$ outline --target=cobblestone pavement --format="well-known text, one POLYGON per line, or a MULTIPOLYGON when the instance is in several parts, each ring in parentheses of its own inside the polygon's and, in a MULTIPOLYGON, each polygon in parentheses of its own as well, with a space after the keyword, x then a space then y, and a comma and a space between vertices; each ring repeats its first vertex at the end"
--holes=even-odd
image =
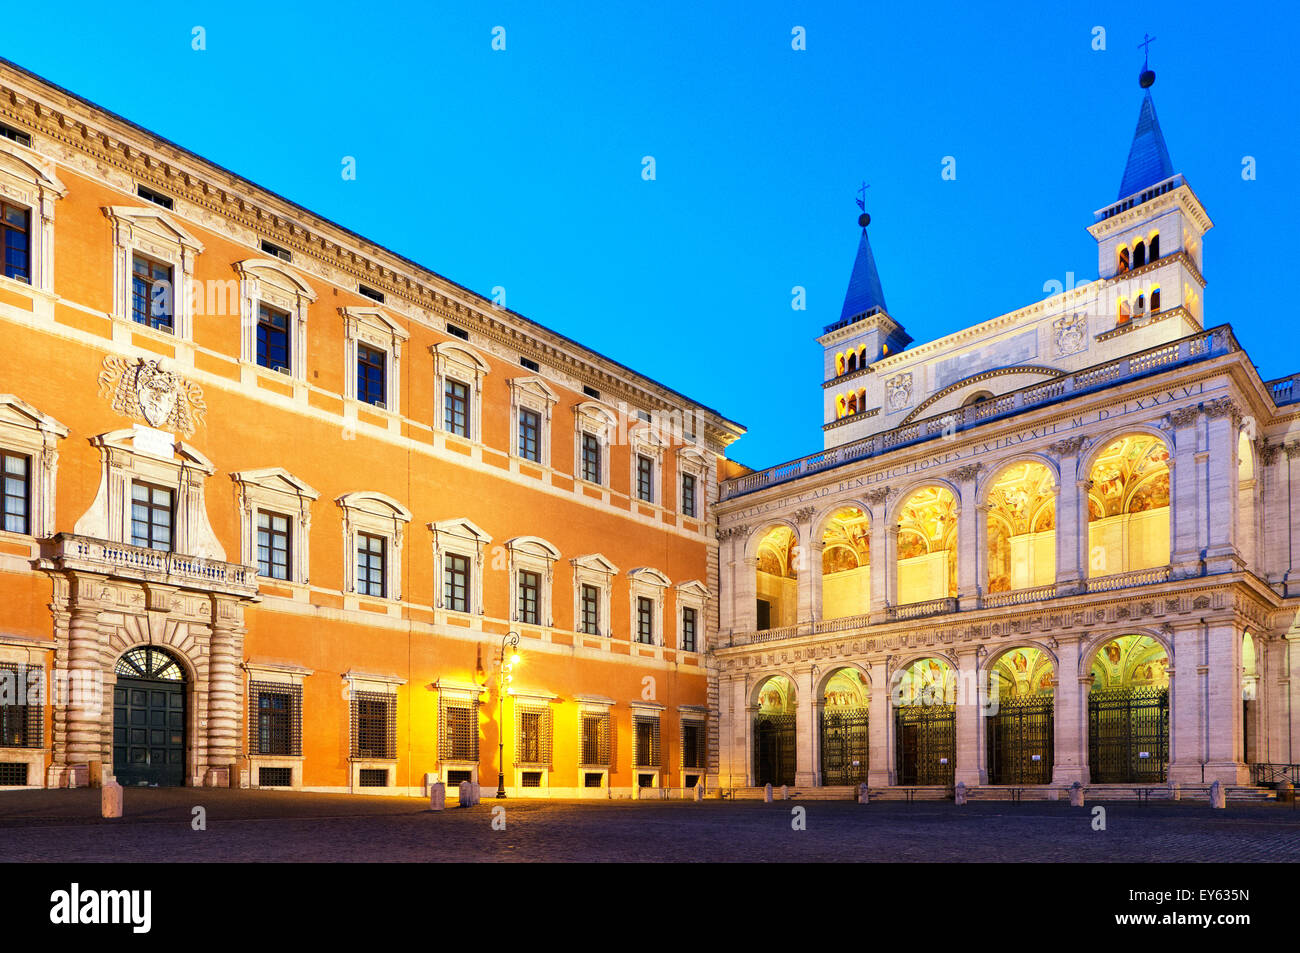
POLYGON ((1106 830, 1093 831, 1093 806, 1074 809, 1063 803, 875 803, 865 806, 849 802, 681 802, 484 800, 476 807, 432 813, 417 799, 204 789, 126 790, 124 819, 100 819, 98 790, 0 793, 0 861, 108 862, 113 861, 656 861, 660 862, 771 861, 1121 861, 1125 862, 1294 861, 1300 858, 1300 811, 1288 805, 1260 804, 1213 811, 1205 804, 1106 804, 1106 830), (195 806, 206 809, 206 830, 191 829, 195 806), (506 830, 492 829, 494 807, 505 806, 506 830), (806 830, 791 829, 796 805, 806 809, 806 830))

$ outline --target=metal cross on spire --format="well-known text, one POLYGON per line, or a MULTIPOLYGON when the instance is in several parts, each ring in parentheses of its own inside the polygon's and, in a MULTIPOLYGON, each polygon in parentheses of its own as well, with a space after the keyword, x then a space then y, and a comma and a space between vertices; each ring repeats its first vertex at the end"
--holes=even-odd
POLYGON ((1144 33, 1144 41, 1137 45, 1144 50, 1144 70, 1148 69, 1149 49, 1149 44, 1155 40, 1156 38, 1144 33))
POLYGON ((859 197, 856 201, 860 209, 865 212, 865 200, 866 190, 870 187, 864 180, 861 185, 860 189, 858 191, 859 197))

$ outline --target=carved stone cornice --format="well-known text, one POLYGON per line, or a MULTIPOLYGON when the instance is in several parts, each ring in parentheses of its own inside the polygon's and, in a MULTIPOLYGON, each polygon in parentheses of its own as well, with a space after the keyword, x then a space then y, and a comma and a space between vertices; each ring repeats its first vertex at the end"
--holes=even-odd
POLYGON ((892 492, 890 486, 883 486, 870 489, 865 494, 867 502, 873 506, 878 506, 885 503, 892 492))
POLYGON ((1047 448, 1050 453, 1059 458, 1077 455, 1083 447, 1087 438, 1082 436, 1077 436, 1060 440, 1050 444, 1047 448))
POLYGON ((949 472, 948 476, 960 483, 972 482, 983 468, 983 464, 976 462, 959 467, 949 472))
POLYGON ((1253 440, 1253 445, 1261 466, 1269 466, 1276 460, 1280 449, 1280 445, 1272 443, 1265 437, 1260 437, 1253 440))
POLYGON ((1201 409, 1194 407, 1182 407, 1170 411, 1167 416, 1172 424, 1175 428, 1182 428, 1194 425, 1196 422, 1201 409))
POLYGON ((716 531, 716 536, 719 541, 723 541, 736 536, 748 536, 750 531, 748 526, 739 524, 726 527, 721 527, 716 531))
POLYGON ((796 522, 803 523, 810 521, 816 512, 816 507, 810 505, 796 510, 793 515, 796 522))
POLYGON ((1288 459, 1293 459, 1300 456, 1300 441, 1294 441, 1283 445, 1282 449, 1283 449, 1288 459))
POLYGON ((1242 415, 1234 400, 1229 397, 1220 397, 1205 403, 1202 408, 1207 418, 1212 420, 1229 417, 1234 424, 1240 424, 1242 415))

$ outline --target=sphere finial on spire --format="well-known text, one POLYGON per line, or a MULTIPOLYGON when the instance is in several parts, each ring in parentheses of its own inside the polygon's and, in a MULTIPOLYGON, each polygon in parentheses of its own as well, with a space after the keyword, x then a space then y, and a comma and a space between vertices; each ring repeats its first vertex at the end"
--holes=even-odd
POLYGON ((1156 39, 1148 34, 1144 34, 1144 41, 1138 45, 1144 50, 1144 64, 1139 76, 1139 83, 1141 88, 1148 89, 1155 83, 1155 72, 1149 69, 1149 44, 1156 39))
POLYGON ((865 200, 866 190, 870 187, 864 180, 859 190, 859 197, 856 201, 861 213, 858 218, 858 223, 864 230, 871 221, 870 215, 865 211, 865 200))

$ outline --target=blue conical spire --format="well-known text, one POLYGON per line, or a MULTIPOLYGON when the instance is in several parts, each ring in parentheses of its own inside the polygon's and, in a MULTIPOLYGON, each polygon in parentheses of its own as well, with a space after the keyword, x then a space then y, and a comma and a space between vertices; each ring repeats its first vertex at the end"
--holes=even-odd
POLYGON ((1149 87, 1144 94, 1136 129, 1117 198, 1122 199, 1169 178, 1175 173, 1156 113, 1149 87))
POLYGON ((842 321, 877 308, 883 311, 887 311, 881 283, 867 235, 866 227, 863 227, 850 281, 847 290, 841 314, 842 321))

